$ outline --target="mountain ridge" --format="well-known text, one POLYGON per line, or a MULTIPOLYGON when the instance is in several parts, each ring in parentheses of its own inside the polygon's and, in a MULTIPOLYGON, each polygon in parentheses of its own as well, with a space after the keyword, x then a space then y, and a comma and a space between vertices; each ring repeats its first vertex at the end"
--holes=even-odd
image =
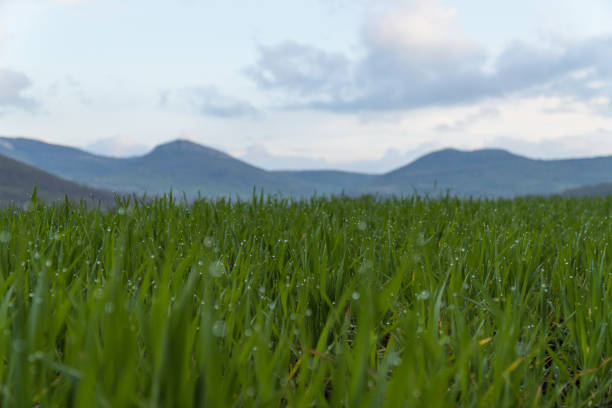
POLYGON ((532 159, 501 149, 490 148, 471 151, 448 148, 428 153, 405 165, 384 174, 370 174, 335 170, 283 171, 268 171, 235 158, 224 152, 184 139, 178 139, 159 145, 147 154, 128 158, 115 158, 100 156, 67 146, 60 146, 23 138, 0 138, 0 153, 28 163, 63 178, 98 188, 127 192, 161 194, 171 189, 184 192, 193 197, 200 193, 207 196, 236 195, 243 196, 252 194, 253 188, 262 188, 265 192, 299 196, 346 193, 353 195, 370 193, 402 195, 414 193, 437 193, 447 191, 462 196, 511 197, 516 195, 553 194, 584 186, 612 182, 612 156, 550 160, 532 159))

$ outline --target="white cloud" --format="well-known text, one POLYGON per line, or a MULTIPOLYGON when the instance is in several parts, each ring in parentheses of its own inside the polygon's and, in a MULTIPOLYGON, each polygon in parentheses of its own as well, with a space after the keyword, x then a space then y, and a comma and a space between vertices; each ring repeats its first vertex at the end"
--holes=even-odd
POLYGON ((476 42, 467 36, 460 26, 457 20, 457 9, 444 7, 434 0, 421 0, 411 7, 406 7, 389 11, 368 21, 365 28, 364 39, 370 48, 393 54, 406 62, 416 61, 420 64, 433 65, 445 64, 475 58, 479 61, 484 53, 482 47, 476 42))
POLYGON ((0 115, 2 112, 2 108, 19 108, 31 111, 35 110, 38 107, 38 103, 34 100, 22 94, 31 87, 32 83, 30 79, 23 73, 11 70, 4 69, 0 69, 0 115))
POLYGON ((137 142, 130 138, 124 135, 116 135, 116 136, 97 140, 87 145, 84 149, 93 153, 113 157, 125 157, 138 156, 147 153, 150 149, 149 147, 137 142))
POLYGON ((525 140, 509 137, 502 137, 492 140, 488 145, 492 147, 502 147, 523 155, 534 158, 549 159, 577 158, 582 157, 594 157, 612 155, 612 129, 601 128, 590 132, 582 134, 578 134, 553 138, 545 138, 539 141, 533 141, 525 140))
POLYGON ((233 118, 255 116, 259 112, 253 105, 246 101, 224 95, 214 86, 195 86, 193 87, 187 87, 177 91, 162 91, 160 94, 159 106, 163 108, 171 106, 180 109, 186 109, 201 115, 223 118, 233 118))
POLYGON ((612 51, 612 35, 572 40, 558 38, 550 40, 547 44, 535 46, 532 42, 518 41, 510 42, 499 55, 494 56, 466 35, 457 22, 457 10, 443 6, 438 0, 420 0, 412 5, 374 15, 365 25, 361 43, 363 52, 359 58, 352 60, 343 54, 326 52, 315 47, 288 42, 260 48, 260 58, 247 71, 249 75, 262 90, 273 90, 288 97, 287 107, 308 108, 347 113, 403 111, 432 106, 467 105, 490 99, 502 100, 520 94, 524 96, 567 96, 592 103, 594 111, 607 114, 612 109, 608 99, 612 92, 612 60, 608 57, 612 51))
POLYGON ((470 126, 483 120, 497 119, 500 115, 500 111, 496 108, 488 107, 482 107, 477 111, 466 116, 451 123, 443 123, 436 125, 435 130, 441 132, 462 132, 469 130, 470 126))
POLYGON ((435 149, 436 145, 432 143, 425 143, 413 149, 405 151, 389 147, 381 156, 370 159, 355 159, 343 162, 332 161, 320 156, 308 156, 298 152, 272 152, 263 144, 250 145, 244 151, 233 155, 238 158, 256 166, 269 170, 317 170, 326 169, 358 172, 375 174, 390 171, 405 165, 417 158, 435 149))

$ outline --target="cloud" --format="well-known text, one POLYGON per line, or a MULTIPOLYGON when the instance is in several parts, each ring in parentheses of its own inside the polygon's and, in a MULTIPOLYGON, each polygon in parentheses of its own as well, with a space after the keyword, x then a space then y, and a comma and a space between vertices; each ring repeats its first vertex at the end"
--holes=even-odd
POLYGON ((305 156, 290 154, 275 154, 270 152, 264 145, 259 144, 255 144, 247 147, 243 153, 238 155, 238 158, 256 166, 270 170, 303 169, 318 169, 330 166, 324 158, 313 158, 305 156))
POLYGON ((129 157, 142 155, 148 152, 150 148, 131 139, 131 138, 121 135, 115 135, 117 136, 97 140, 87 145, 84 149, 96 154, 113 157, 129 157))
POLYGON ((176 91, 162 91, 160 94, 159 106, 163 108, 174 106, 186 108, 201 115, 225 118, 235 118, 256 115, 258 112, 256 108, 248 102, 223 95, 215 86, 201 86, 199 87, 189 87, 176 91))
POLYGON ((31 87, 32 83, 28 77, 22 73, 5 69, 0 69, 0 114, 7 108, 18 108, 30 111, 36 110, 39 104, 33 99, 23 96, 24 91, 31 87))
POLYGON ((598 109, 609 109, 605 99, 612 95, 612 35, 575 41, 559 40, 540 46, 517 41, 506 47, 500 55, 494 56, 487 53, 484 48, 467 36, 456 21, 456 10, 441 6, 436 0, 421 0, 406 8, 391 11, 373 18, 364 25, 361 39, 362 55, 353 60, 342 54, 327 52, 313 47, 292 43, 260 48, 260 58, 245 71, 262 90, 273 90, 290 97, 289 106, 344 112, 396 111, 426 107, 466 104, 523 93, 532 96, 567 96, 588 102, 598 109), (586 75, 575 75, 586 71, 586 75))
POLYGON ((424 154, 436 149, 438 146, 432 143, 426 143, 420 145, 414 149, 404 152, 397 149, 387 149, 381 158, 370 160, 360 160, 345 162, 338 162, 319 157, 306 156, 298 153, 290 154, 272 153, 265 145, 257 144, 248 146, 243 153, 237 155, 238 158, 256 166, 269 170, 310 170, 333 169, 341 169, 344 171, 350 171, 375 174, 390 171, 405 165, 424 154))
POLYGON ((441 132, 462 132, 467 130, 472 125, 482 120, 500 117, 500 112, 498 109, 494 108, 485 107, 476 112, 466 116, 465 118, 455 121, 449 124, 447 123, 440 124, 434 127, 434 130, 441 132))
POLYGON ((328 53, 315 48, 291 42, 287 42, 274 47, 259 47, 260 56, 256 66, 247 68, 245 72, 258 86, 264 89, 275 89, 282 88, 298 96, 315 95, 324 95, 328 93, 337 94, 341 93, 349 73, 350 63, 346 57, 338 53, 328 53))
POLYGON ((80 82, 71 75, 68 75, 63 78, 54 82, 49 88, 47 95, 53 98, 57 98, 63 96, 69 96, 77 99, 82 105, 91 106, 93 102, 93 100, 83 88, 80 82))
POLYGON ((526 156, 534 158, 549 159, 555 159, 589 157, 612 155, 612 129, 607 129, 601 128, 584 134, 570 135, 557 138, 548 138, 535 142, 513 138, 504 137, 496 138, 486 145, 492 147, 501 147, 526 156))

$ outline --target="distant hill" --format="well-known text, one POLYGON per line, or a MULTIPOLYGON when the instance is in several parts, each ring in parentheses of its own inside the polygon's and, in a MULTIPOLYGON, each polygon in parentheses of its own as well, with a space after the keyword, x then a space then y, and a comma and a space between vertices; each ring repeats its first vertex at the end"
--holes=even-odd
POLYGON ((206 196, 237 195, 250 195, 254 187, 261 188, 268 193, 280 193, 296 196, 308 196, 316 192, 320 194, 340 193, 353 194, 369 193, 402 195, 414 193, 436 193, 448 191, 459 196, 490 197, 510 197, 520 195, 557 194, 569 189, 612 182, 612 156, 586 159, 554 160, 535 160, 497 149, 466 151, 447 149, 428 154, 403 167, 382 175, 373 175, 329 170, 315 171, 267 171, 246 163, 220 151, 183 140, 162 144, 145 156, 121 159, 99 156, 73 148, 54 145, 28 139, 0 138, 0 153, 30 164, 63 178, 83 184, 114 191, 159 194, 173 190, 178 193, 186 192, 191 198, 199 192, 206 196))
POLYGON ((584 197, 605 196, 612 195, 612 183, 605 183, 597 185, 587 186, 571 189, 564 191, 561 195, 569 197, 584 197))
POLYGON ((588 159, 550 160, 534 160, 497 149, 486 149, 474 151, 463 151, 452 149, 445 149, 424 156, 408 165, 386 174, 368 184, 364 190, 373 190, 383 193, 409 192, 412 188, 419 192, 429 192, 450 190, 451 193, 468 196, 510 197, 520 195, 532 195, 556 193, 587 184, 596 184, 612 180, 612 156, 588 159))
POLYGON ((4 207, 11 204, 21 205, 29 200, 36 186, 38 197, 46 201, 64 200, 66 195, 72 200, 84 199, 90 203, 100 202, 104 205, 112 205, 114 201, 113 195, 107 192, 103 192, 67 181, 45 172, 7 157, 0 155, 0 206, 4 207))
POLYGON ((184 140, 178 140, 158 146, 145 156, 119 159, 95 155, 75 148, 55 145, 29 139, 0 138, 0 154, 4 154, 69 180, 99 188, 115 191, 155 194, 164 194, 172 189, 178 193, 186 192, 191 198, 199 193, 209 196, 237 195, 248 195, 252 193, 253 187, 262 188, 267 192, 282 192, 292 194, 312 194, 309 186, 297 179, 266 171, 236 159, 222 152, 184 140))

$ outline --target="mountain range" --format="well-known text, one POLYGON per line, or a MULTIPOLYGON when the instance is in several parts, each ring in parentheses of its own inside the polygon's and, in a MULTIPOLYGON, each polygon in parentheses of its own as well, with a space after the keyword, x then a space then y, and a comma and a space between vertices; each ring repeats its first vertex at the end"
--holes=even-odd
POLYGON ((162 194, 171 190, 180 194, 184 193, 191 198, 197 196, 250 195, 255 187, 267 193, 277 193, 294 196, 309 196, 313 194, 344 194, 353 195, 367 193, 404 195, 414 193, 432 193, 448 191, 459 196, 490 197, 511 197, 521 195, 540 195, 555 194, 585 186, 612 182, 612 156, 593 158, 557 160, 534 160, 497 149, 469 151, 446 149, 431 153, 391 172, 377 175, 326 170, 316 171, 269 171, 250 165, 223 152, 185 140, 178 140, 158 146, 146 155, 129 158, 114 158, 96 155, 75 148, 50 144, 35 140, 20 138, 0 138, 0 154, 42 170, 68 181, 93 188, 123 193, 162 194))

